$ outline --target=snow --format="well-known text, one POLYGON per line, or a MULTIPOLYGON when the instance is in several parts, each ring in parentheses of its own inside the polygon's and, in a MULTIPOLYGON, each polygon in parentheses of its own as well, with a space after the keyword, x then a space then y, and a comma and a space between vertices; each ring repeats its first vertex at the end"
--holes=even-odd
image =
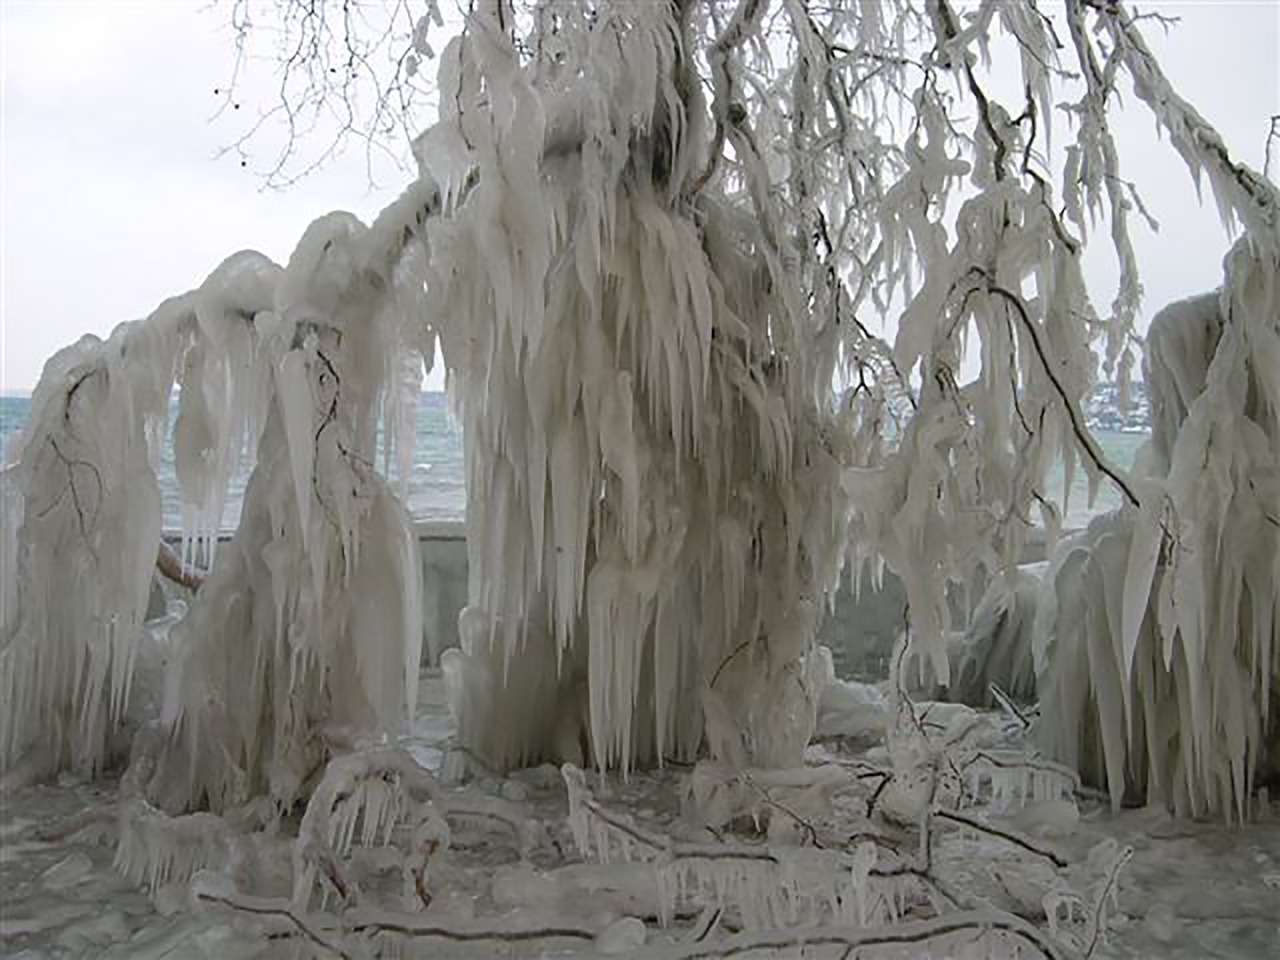
MULTIPOLYGON (((791 930, 727 935, 737 911, 697 906, 748 894, 748 872, 703 867, 655 872, 633 843, 631 859, 600 865, 578 859, 566 819, 570 806, 560 772, 538 766, 500 778, 477 768, 466 785, 436 782, 440 772, 420 771, 407 756, 442 756, 454 741, 440 673, 428 669, 416 722, 397 743, 332 765, 318 796, 335 797, 374 771, 395 769, 449 811, 448 840, 432 855, 429 872, 430 906, 422 907, 399 859, 374 854, 401 849, 413 840, 412 815, 388 834, 356 826, 342 860, 357 899, 345 904, 330 891, 324 912, 290 901, 292 835, 316 815, 283 820, 280 835, 232 833, 242 848, 236 882, 191 868, 155 877, 151 889, 120 874, 113 865, 116 844, 133 830, 116 774, 88 781, 74 776, 9 793, 0 807, 0 883, 7 895, 0 927, 0 952, 14 957, 159 957, 176 947, 187 957, 325 956, 289 922, 230 907, 214 898, 266 910, 293 909, 321 939, 334 943, 356 928, 417 930, 412 943, 383 931, 373 942, 390 955, 513 955, 605 955, 646 945, 632 956, 726 955, 733 944, 762 956, 782 956, 797 934, 791 930), (511 820, 480 817, 487 803, 511 820)), ((965 813, 1049 844, 1070 865, 1063 872, 1018 847, 964 828, 940 830, 934 841, 938 876, 1044 927, 1044 904, 1058 901, 1058 925, 1065 931, 1086 933, 1097 881, 1121 850, 1131 847, 1095 958, 1268 957, 1280 948, 1280 808, 1273 804, 1242 827, 1175 818, 1157 807, 1111 811, 1106 802, 1077 798, 1021 806, 1006 815, 980 804, 965 813), (1065 897, 1082 896, 1070 920, 1065 897)), ((816 924, 802 934, 816 957, 827 940, 844 944, 880 931, 912 936, 956 921, 950 910, 936 917, 927 897, 865 880, 894 859, 864 840, 849 863, 864 879, 850 882, 837 926, 816 924), (859 923, 889 909, 906 915, 896 926, 884 927, 859 923)), ((667 850, 724 854, 714 836, 681 817, 679 795, 688 773, 672 770, 593 780, 588 792, 608 813, 628 812, 636 828, 655 837, 667 850)), ((799 892, 822 876, 822 850, 795 844, 782 890, 799 892)), ((858 827, 868 788, 836 794, 833 817, 820 822, 824 838, 858 827)), ((809 749, 809 763, 872 764, 875 753, 825 741, 809 749)), ((976 956, 1013 955, 1007 942, 988 934, 976 956)), ((920 956, 918 946, 862 950, 867 957, 920 956)), ((961 955, 963 940, 933 942, 934 955, 961 955)), ((744 853, 764 850, 748 826, 744 853)))

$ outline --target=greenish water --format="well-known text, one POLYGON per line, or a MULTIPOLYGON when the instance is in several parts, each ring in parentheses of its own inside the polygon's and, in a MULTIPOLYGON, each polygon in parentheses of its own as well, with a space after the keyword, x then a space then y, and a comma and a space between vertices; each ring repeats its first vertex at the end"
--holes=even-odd
MULTIPOLYGON (((408 507, 416 518, 441 520, 461 519, 465 512, 464 466, 461 433, 449 420, 444 393, 420 393, 418 402, 415 458, 408 488, 408 507)), ((9 449, 10 440, 20 433, 30 411, 30 397, 0 396, 0 445, 6 464, 15 457, 9 449)), ((158 477, 164 513, 164 527, 173 529, 181 525, 180 500, 171 447, 166 445, 162 452, 158 477)), ((249 470, 247 466, 231 479, 223 520, 224 527, 235 527, 249 470)))
MULTIPOLYGON (((418 401, 415 462, 409 484, 408 507, 420 519, 461 519, 465 511, 465 476, 461 435, 448 418, 444 393, 422 393, 418 401)), ((1073 482, 1066 525, 1083 526, 1091 515, 1114 508, 1120 504, 1120 492, 1104 478, 1092 509, 1088 504, 1087 477, 1078 467, 1073 482)), ((1127 471, 1132 465, 1137 452, 1149 435, 1100 431, 1094 433, 1109 460, 1127 471)), ((0 447, 9 461, 9 440, 20 432, 30 410, 29 397, 9 396, 0 398, 0 447)), ((180 526, 180 507, 171 449, 165 448, 159 477, 165 514, 165 527, 180 526)), ((223 522, 233 527, 238 517, 247 470, 233 479, 223 522)), ((1048 479, 1049 495, 1061 504, 1063 472, 1059 466, 1048 479)))
MULTIPOLYGON (((1088 477, 1082 466, 1077 462, 1063 524, 1068 528, 1083 527, 1091 517, 1118 507, 1122 500, 1122 494, 1113 482, 1104 477, 1100 479, 1096 498, 1092 506, 1088 503, 1088 477)), ((1106 431, 1092 431, 1109 463, 1126 471, 1132 468, 1139 450, 1149 439, 1149 433, 1126 433, 1106 431)), ((1060 505, 1063 501, 1064 471, 1060 464, 1051 470, 1046 483, 1050 498, 1060 505)))

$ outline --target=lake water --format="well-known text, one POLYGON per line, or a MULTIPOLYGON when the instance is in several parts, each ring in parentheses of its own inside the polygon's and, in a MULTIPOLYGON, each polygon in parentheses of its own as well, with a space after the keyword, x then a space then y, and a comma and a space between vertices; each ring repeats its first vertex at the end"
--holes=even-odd
MULTIPOLYGON (((439 392, 420 393, 417 410, 415 459, 408 487, 408 507, 416 518, 428 520, 461 520, 465 511, 465 476, 461 430, 450 421, 444 394, 439 392)), ((159 478, 164 514, 164 528, 177 529, 181 524, 181 509, 171 446, 166 445, 162 452, 159 478)), ((5 461, 10 460, 9 441, 24 427, 30 408, 30 397, 0 397, 0 450, 4 451, 5 461)), ((238 520, 242 496, 249 475, 247 466, 232 478, 224 513, 224 528, 233 528, 238 520)))
MULTIPOLYGON (((448 417, 445 394, 437 392, 421 393, 418 400, 415 461, 409 483, 408 507, 415 517, 426 520, 461 520, 465 511, 465 477, 461 431, 448 417)), ((1092 514, 1115 507, 1119 502, 1118 491, 1105 479, 1092 510, 1087 504, 1087 484, 1082 470, 1078 470, 1074 480, 1067 526, 1082 526, 1092 514)), ((1095 435, 1107 456, 1118 466, 1128 470, 1147 435, 1099 431, 1095 435)), ((23 428, 30 408, 29 397, 0 396, 0 446, 7 458, 10 439, 23 428)), ((163 452, 159 479, 164 507, 164 526, 173 530, 180 526, 180 504, 170 447, 163 452)), ((224 526, 233 528, 238 517, 247 471, 242 471, 232 482, 224 517, 224 526)), ((1059 468, 1049 480, 1049 493, 1061 502, 1062 473, 1059 468)))

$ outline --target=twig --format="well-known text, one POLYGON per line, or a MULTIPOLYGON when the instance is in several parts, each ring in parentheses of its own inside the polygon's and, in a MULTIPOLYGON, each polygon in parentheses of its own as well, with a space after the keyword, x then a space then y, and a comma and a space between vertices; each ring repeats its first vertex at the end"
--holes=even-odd
POLYGON ((1280 114, 1270 116, 1269 129, 1264 148, 1264 164, 1263 173, 1265 177, 1271 178, 1272 152, 1273 144, 1280 139, 1280 114))
POLYGON ((446 926, 438 921, 420 920, 408 914, 374 913, 353 912, 346 926, 348 932, 370 936, 386 932, 414 938, 433 937, 457 943, 499 942, 504 943, 527 943, 531 941, 555 939, 567 939, 583 941, 595 941, 596 932, 582 927, 531 927, 524 929, 505 929, 486 925, 482 922, 446 926))
POLYGON ((1133 847, 1125 847, 1120 853, 1112 864, 1104 882, 1095 901, 1091 924, 1092 930, 1090 941, 1084 955, 1087 960, 1092 957, 1101 937, 1103 925, 1102 915, 1106 898, 1111 895, 1117 883, 1120 871, 1129 861, 1133 857, 1133 847))
POLYGON ((920 944, 967 931, 999 932, 1023 941, 1044 957, 1065 960, 1072 955, 1066 949, 1052 941, 1038 928, 1013 914, 987 910, 959 912, 925 921, 909 921, 889 927, 865 928, 827 927, 747 933, 728 938, 715 944, 695 944, 658 955, 671 960, 711 960, 722 957, 740 957, 753 952, 774 956, 785 950, 829 946, 845 946, 853 949, 920 944))
POLYGON ((346 960, 354 960, 354 956, 339 945, 330 942, 299 917, 283 902, 259 901, 241 897, 228 897, 197 888, 194 892, 195 899, 216 903, 238 911, 259 916, 274 917, 285 920, 314 944, 331 953, 346 960))
POLYGON ((1141 503, 1122 471, 1110 464, 1082 421, 1077 405, 1072 400, 1057 375, 1040 338, 1040 331, 1031 319, 1021 298, 999 285, 980 267, 973 270, 985 278, 988 292, 999 297, 1014 308, 1028 334, 1041 365, 1066 410, 1071 427, 1078 442, 1100 472, 1113 481, 1134 507, 1140 507, 1141 503))
POLYGON ((1048 860, 1056 867, 1064 869, 1069 865, 1069 861, 1060 854, 1039 845, 1029 838, 1011 831, 1006 831, 992 825, 956 812, 943 809, 934 809, 934 815, 943 819, 1003 840, 1048 860))
POLYGON ((1013 716, 1020 724, 1023 730, 1029 729, 1031 722, 1016 705, 1005 691, 996 682, 991 682, 988 686, 993 697, 1001 707, 1013 716))

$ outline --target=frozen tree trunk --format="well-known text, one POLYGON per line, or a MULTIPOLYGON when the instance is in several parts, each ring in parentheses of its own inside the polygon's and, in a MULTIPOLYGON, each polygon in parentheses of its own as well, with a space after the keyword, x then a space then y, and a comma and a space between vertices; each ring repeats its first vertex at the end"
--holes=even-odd
POLYGON ((626 47, 607 39, 590 60, 564 69, 564 79, 535 88, 500 34, 478 29, 446 50, 441 79, 457 78, 460 94, 419 144, 425 172, 436 179, 474 184, 456 215, 432 227, 431 297, 435 316, 468 318, 442 334, 466 441, 470 604, 460 621, 461 651, 447 660, 463 743, 497 768, 558 759, 622 768, 696 754, 705 737, 713 756, 742 765, 798 765, 817 708, 806 665, 824 595, 835 586, 845 533, 841 448, 831 392, 814 388, 812 363, 786 267, 787 251, 743 205, 710 192, 692 203, 680 189, 693 162, 677 82, 683 51, 660 4, 626 9, 626 47))

